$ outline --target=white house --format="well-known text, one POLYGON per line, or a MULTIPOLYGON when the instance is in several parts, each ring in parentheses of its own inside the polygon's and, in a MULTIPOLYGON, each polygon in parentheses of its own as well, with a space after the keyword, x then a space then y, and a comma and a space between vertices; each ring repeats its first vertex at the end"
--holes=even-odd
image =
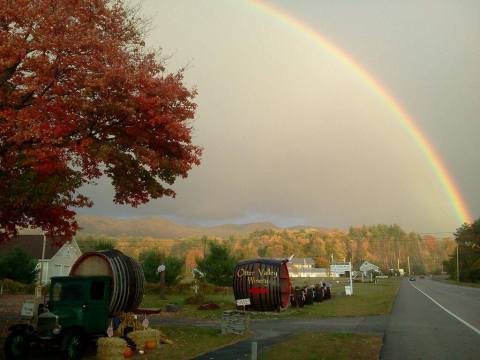
POLYGON ((294 269, 300 269, 313 268, 315 263, 313 259, 311 258, 294 258, 288 262, 288 266, 293 268, 294 269))
MULTIPOLYGON (((56 276, 65 276, 69 275, 71 267, 75 261, 79 258, 82 253, 78 245, 74 239, 70 241, 65 242, 60 239, 54 239, 59 243, 64 243, 60 246, 56 246, 52 240, 47 238, 45 245, 45 255, 43 263, 43 270, 42 283, 46 284, 50 282, 50 278, 56 276)), ((5 254, 17 247, 19 247, 31 256, 38 260, 37 269, 40 271, 43 247, 43 235, 18 235, 11 240, 4 243, 0 244, 0 256, 5 254)))
POLYGON ((300 270, 294 269, 289 269, 290 278, 291 277, 316 277, 314 278, 323 277, 329 277, 329 272, 327 268, 315 268, 311 267, 313 268, 298 269, 300 270))
POLYGON ((315 261, 311 258, 294 258, 286 264, 289 271, 290 277, 316 277, 314 278, 322 277, 326 277, 330 276, 329 269, 325 268, 314 268, 315 261))

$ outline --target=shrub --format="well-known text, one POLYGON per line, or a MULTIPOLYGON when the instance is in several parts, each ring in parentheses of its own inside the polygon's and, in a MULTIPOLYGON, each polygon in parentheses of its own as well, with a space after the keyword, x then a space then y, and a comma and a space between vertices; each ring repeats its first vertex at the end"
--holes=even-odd
POLYGON ((156 249, 149 249, 141 252, 139 256, 139 260, 143 269, 146 281, 148 282, 155 283, 159 282, 160 278, 157 270, 158 266, 162 263, 165 255, 156 249))
MULTIPOLYGON (((20 295, 29 295, 29 294, 33 295, 35 291, 36 283, 29 284, 25 284, 8 279, 3 279, 5 280, 0 280, 0 286, 4 294, 20 295)), ((42 294, 44 295, 48 294, 49 286, 42 286, 42 294)))
POLYGON ((26 284, 30 284, 34 282, 37 274, 36 265, 37 267, 37 261, 22 249, 18 247, 16 247, 0 258, 0 279, 9 279, 26 284))
POLYGON ((95 251, 108 250, 114 250, 116 245, 116 242, 112 240, 108 240, 102 239, 103 240, 98 240, 95 244, 94 242, 93 249, 91 249, 95 251))
POLYGON ((174 285, 179 283, 183 277, 184 260, 173 256, 166 256, 164 263, 166 268, 165 273, 165 281, 167 285, 174 285))
POLYGON ((157 283, 161 280, 157 270, 159 265, 164 264, 166 269, 165 272, 165 285, 174 285, 179 283, 182 278, 184 263, 184 261, 179 258, 172 256, 167 256, 155 249, 150 249, 141 252, 139 257, 147 282, 157 283))

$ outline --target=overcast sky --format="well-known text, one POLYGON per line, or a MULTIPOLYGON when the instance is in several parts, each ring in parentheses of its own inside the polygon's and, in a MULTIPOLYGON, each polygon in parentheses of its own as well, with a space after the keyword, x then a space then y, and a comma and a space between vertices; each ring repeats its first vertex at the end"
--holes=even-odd
MULTIPOLYGON (((86 189, 96 206, 80 213, 120 216, 165 216, 183 223, 208 225, 229 222, 269 221, 284 226, 301 224, 346 228, 350 225, 385 223, 398 223, 406 229, 422 232, 453 231, 459 224, 451 204, 427 160, 414 141, 406 132, 391 109, 354 73, 320 45, 296 29, 242 0, 143 0, 142 11, 152 22, 152 29, 148 37, 148 46, 163 48, 163 54, 171 56, 166 66, 171 72, 187 64, 186 84, 198 87, 198 110, 194 126, 194 142, 204 147, 203 163, 184 180, 179 180, 175 186, 178 198, 157 200, 136 209, 113 205, 111 187, 106 179, 86 189)), ((474 217, 480 217, 480 117, 480 1, 371 1, 283 0, 272 2, 316 29, 368 70, 402 105, 428 137, 453 176, 474 217)))

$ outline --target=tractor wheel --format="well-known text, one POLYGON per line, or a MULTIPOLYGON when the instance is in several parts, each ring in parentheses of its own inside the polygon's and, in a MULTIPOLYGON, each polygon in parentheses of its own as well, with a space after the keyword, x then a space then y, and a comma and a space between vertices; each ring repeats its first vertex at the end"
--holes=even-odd
POLYGON ((62 340, 62 350, 64 354, 64 360, 79 360, 83 353, 85 346, 85 337, 83 333, 79 330, 69 330, 64 336, 62 340))
POLYGON ((28 334, 23 330, 14 330, 6 339, 4 345, 5 358, 8 360, 22 360, 28 358, 28 354, 30 347, 30 338, 28 334))

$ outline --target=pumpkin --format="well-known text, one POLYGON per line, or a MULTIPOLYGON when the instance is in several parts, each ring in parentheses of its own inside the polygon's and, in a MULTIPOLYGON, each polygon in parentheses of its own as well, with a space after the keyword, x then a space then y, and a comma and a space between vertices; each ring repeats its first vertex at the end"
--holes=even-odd
POLYGON ((130 347, 126 347, 123 353, 124 358, 128 358, 133 357, 135 353, 134 352, 130 347))
POLYGON ((156 341, 152 340, 147 340, 149 341, 146 341, 145 345, 145 349, 154 349, 158 346, 157 345, 156 341))

